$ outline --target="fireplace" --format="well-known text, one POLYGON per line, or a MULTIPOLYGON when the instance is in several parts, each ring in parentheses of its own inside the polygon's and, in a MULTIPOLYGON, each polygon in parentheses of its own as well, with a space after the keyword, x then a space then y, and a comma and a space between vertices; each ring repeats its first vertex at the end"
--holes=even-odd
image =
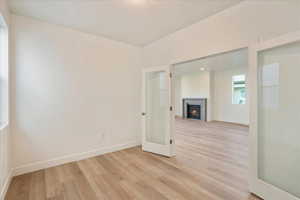
POLYGON ((202 106, 198 105, 187 104, 187 118, 195 119, 199 119, 200 121, 201 117, 201 107, 202 106))
POLYGON ((206 121, 207 119, 207 113, 206 115, 207 109, 207 99, 203 98, 184 98, 183 101, 183 118, 186 118, 200 120, 206 121))

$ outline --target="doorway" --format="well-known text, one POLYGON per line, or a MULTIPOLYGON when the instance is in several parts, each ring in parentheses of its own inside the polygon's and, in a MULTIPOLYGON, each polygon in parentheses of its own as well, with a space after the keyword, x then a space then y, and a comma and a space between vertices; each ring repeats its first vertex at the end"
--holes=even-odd
POLYGON ((249 126, 249 103, 247 91, 248 89, 247 79, 248 69, 248 53, 247 49, 240 49, 238 50, 224 53, 203 58, 195 60, 174 65, 174 73, 175 101, 175 112, 177 117, 181 117, 185 119, 192 118, 195 116, 201 116, 197 118, 202 121, 218 121, 239 124, 249 126), (191 106, 195 108, 190 110, 191 106), (200 109, 197 110, 197 105, 200 109))
POLYGON ((196 168, 200 177, 215 177, 219 182, 220 186, 214 181, 214 186, 219 188, 216 192, 223 191, 219 195, 225 195, 227 199, 260 199, 249 193, 255 194, 266 200, 300 200, 299 185, 300 173, 298 169, 300 164, 299 153, 299 98, 297 91, 299 83, 300 37, 300 32, 285 35, 271 40, 258 43, 246 49, 242 49, 182 63, 175 64, 167 69, 170 73, 168 104, 170 111, 168 123, 167 139, 171 138, 168 149, 177 154, 175 162, 182 164, 189 169, 196 168), (226 68, 242 62, 243 58, 249 59, 249 69, 233 73, 233 69, 226 68), (225 186, 229 187, 227 191, 220 189, 225 186), (249 110, 249 96, 251 105, 249 110), (251 162, 248 167, 248 158, 251 162))
MULTIPOLYGON (((245 48, 174 65, 173 73, 174 77, 173 81, 174 87, 175 123, 175 141, 176 157, 182 158, 187 157, 192 160, 189 167, 199 170, 199 173, 208 174, 226 184, 227 187, 234 190, 240 194, 239 199, 260 199, 250 194, 249 187, 249 110, 248 87, 248 49, 245 48)), ((231 199, 238 198, 233 195, 231 199)), ((222 183, 214 183, 217 185, 222 183)))

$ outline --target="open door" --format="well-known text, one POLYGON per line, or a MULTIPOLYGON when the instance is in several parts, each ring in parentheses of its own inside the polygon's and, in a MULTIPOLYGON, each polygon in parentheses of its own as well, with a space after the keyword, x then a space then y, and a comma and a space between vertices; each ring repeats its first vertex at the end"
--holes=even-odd
POLYGON ((174 118, 172 104, 172 83, 171 66, 165 66, 161 67, 149 68, 143 70, 143 79, 142 120, 143 135, 142 140, 142 150, 170 157, 174 155, 174 140, 173 136, 172 125, 174 118))
POLYGON ((250 191, 266 200, 300 200, 300 94, 299 90, 300 82, 300 31, 292 34, 287 35, 268 41, 260 43, 250 48, 250 60, 251 104, 250 141, 251 160, 250 165, 251 172, 250 183, 250 191))

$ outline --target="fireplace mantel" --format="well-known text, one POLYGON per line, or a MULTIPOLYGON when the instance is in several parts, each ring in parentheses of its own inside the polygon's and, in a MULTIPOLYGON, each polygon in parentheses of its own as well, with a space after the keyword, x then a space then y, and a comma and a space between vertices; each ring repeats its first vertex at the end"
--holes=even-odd
POLYGON ((182 99, 183 105, 183 118, 187 118, 187 109, 188 105, 200 105, 201 110, 200 117, 201 115, 200 120, 205 121, 207 121, 207 99, 205 98, 184 98, 182 99))

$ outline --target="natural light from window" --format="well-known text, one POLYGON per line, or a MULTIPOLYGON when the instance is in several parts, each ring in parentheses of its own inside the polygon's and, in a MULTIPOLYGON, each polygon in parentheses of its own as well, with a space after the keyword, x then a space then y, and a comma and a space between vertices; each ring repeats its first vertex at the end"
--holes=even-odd
POLYGON ((246 102, 246 78, 244 74, 242 75, 236 75, 232 77, 232 104, 245 104, 246 102))
POLYGON ((8 122, 8 47, 8 39, 7 34, 8 36, 7 28, 4 22, 3 23, 3 19, 0 15, 0 128, 3 128, 8 122))
POLYGON ((3 80, 3 49, 4 51, 3 44, 3 27, 1 21, 0 22, 0 128, 2 127, 3 123, 3 110, 2 112, 3 108, 3 83, 4 85, 3 80))

